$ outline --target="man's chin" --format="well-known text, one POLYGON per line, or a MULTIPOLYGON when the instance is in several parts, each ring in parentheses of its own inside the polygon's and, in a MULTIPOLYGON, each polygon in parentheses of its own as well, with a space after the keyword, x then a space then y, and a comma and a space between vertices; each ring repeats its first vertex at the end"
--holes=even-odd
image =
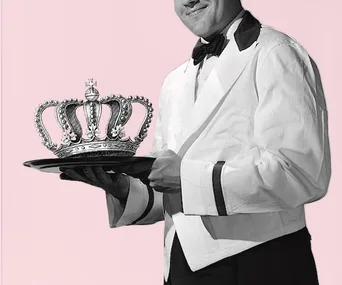
POLYGON ((210 37, 212 34, 213 33, 203 33, 203 31, 201 31, 196 33, 194 32, 192 33, 198 37, 205 39, 210 37))
POLYGON ((204 38, 210 36, 210 32, 205 30, 204 29, 200 27, 195 27, 197 28, 191 29, 191 32, 198 37, 200 37, 204 38))

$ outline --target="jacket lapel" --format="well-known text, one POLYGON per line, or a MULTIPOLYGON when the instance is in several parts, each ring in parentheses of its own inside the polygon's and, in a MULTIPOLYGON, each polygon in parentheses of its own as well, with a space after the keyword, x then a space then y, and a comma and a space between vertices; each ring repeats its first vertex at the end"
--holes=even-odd
POLYGON ((182 78, 179 78, 179 82, 175 82, 175 87, 172 93, 174 107, 172 108, 176 114, 173 115, 172 128, 172 132, 177 144, 181 139, 181 132, 184 125, 189 119, 190 112, 194 106, 196 78, 199 66, 192 65, 194 60, 190 59, 184 69, 182 78))
MULTIPOLYGON (((260 32, 260 24, 247 10, 245 15, 225 49, 221 55, 202 89, 202 90, 192 108, 188 103, 182 106, 183 120, 182 132, 178 134, 176 152, 182 157, 197 138, 216 113, 228 95, 230 90, 244 69, 254 53, 254 49, 257 44, 256 41, 260 32)), ((192 61, 190 61, 188 68, 190 68, 190 73, 186 79, 191 81, 183 94, 182 100, 189 103, 189 99, 184 96, 189 96, 193 103, 195 83, 196 81, 197 68, 193 66, 192 61), (196 72, 191 72, 194 67, 196 72)))

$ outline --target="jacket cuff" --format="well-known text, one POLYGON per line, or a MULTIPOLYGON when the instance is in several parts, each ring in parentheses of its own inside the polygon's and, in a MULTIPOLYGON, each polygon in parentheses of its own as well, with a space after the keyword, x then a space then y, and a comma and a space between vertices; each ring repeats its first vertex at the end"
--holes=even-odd
POLYGON ((131 224, 142 216, 146 209, 149 204, 149 192, 144 184, 139 181, 141 180, 129 177, 130 181, 130 188, 125 207, 123 208, 119 200, 110 194, 106 192, 106 197, 109 219, 109 224, 111 228, 123 226, 131 224))
MULTIPOLYGON (((216 205, 213 183, 213 178, 215 163, 211 162, 201 161, 186 159, 182 159, 181 164, 181 186, 183 209, 184 215, 218 215, 218 211, 216 205)), ((220 185, 220 176, 215 175, 215 179, 218 179, 220 185)), ((214 174, 218 174, 216 170, 214 174)))

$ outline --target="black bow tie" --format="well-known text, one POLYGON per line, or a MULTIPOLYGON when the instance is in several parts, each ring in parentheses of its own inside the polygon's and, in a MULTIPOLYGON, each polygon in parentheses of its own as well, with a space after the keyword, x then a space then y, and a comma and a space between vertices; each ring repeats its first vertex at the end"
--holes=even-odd
POLYGON ((220 56, 226 45, 226 39, 224 35, 220 34, 218 34, 207 44, 203 44, 200 39, 194 48, 192 53, 192 57, 194 60, 194 65, 196 65, 202 62, 207 55, 220 56))

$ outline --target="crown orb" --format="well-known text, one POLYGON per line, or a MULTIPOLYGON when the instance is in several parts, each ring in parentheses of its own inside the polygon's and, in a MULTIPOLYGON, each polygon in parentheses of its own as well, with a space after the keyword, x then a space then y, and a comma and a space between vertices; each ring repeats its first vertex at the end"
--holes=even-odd
POLYGON ((90 88, 86 91, 85 96, 88 101, 96 101, 99 97, 99 93, 97 89, 93 88, 90 88))

